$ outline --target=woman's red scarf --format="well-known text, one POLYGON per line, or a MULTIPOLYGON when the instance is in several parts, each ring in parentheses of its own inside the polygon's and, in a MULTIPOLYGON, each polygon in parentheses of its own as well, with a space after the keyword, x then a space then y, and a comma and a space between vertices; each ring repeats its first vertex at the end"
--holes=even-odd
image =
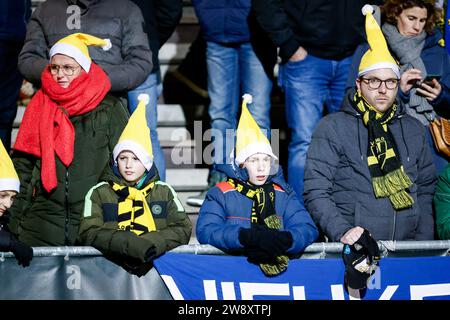
POLYGON ((89 73, 84 72, 72 82, 68 88, 63 88, 55 81, 47 67, 41 75, 42 87, 33 97, 26 109, 18 134, 14 149, 41 158, 41 177, 43 186, 47 192, 51 192, 57 185, 55 153, 65 166, 69 167, 73 160, 74 154, 75 130, 69 118, 87 113, 98 106, 110 89, 111 83, 105 72, 97 64, 92 63, 89 73))

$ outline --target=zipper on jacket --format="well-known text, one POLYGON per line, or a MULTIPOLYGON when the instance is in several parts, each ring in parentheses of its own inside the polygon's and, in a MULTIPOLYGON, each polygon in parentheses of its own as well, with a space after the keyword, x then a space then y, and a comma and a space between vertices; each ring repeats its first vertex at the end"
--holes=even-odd
POLYGON ((70 219, 70 214, 69 195, 69 169, 68 167, 66 171, 65 188, 65 208, 66 206, 65 215, 65 237, 64 241, 65 245, 69 245, 69 238, 68 231, 70 219))

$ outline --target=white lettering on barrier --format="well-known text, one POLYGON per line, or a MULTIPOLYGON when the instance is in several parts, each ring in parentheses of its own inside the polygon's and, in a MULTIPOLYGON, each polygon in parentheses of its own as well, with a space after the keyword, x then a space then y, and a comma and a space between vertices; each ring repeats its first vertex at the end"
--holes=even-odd
POLYGON ((66 284, 67 288, 70 290, 77 290, 81 289, 81 274, 80 267, 77 265, 67 265, 66 269, 66 273, 70 275, 67 279, 66 284))
POLYGON ((424 297, 443 296, 449 296, 450 294, 450 284, 446 283, 444 284, 440 284, 418 285, 411 285, 410 288, 410 292, 411 300, 423 300, 424 297))
POLYGON ((253 300, 253 296, 289 296, 290 292, 289 283, 251 283, 241 282, 240 284, 241 296, 242 300, 253 300))
POLYGON ((221 282, 222 291, 224 300, 236 300, 236 295, 234 287, 234 282, 221 282))
POLYGON ((168 275, 161 275, 161 277, 168 288, 174 300, 185 300, 172 277, 168 275))
MULTIPOLYGON (((238 282, 242 300, 253 300, 255 296, 290 296, 290 283, 258 283, 238 282)), ((445 284, 413 285, 410 286, 410 300, 423 300, 424 297, 443 296, 450 296, 450 283, 443 283, 445 284)), ((204 291, 206 300, 218 300, 218 294, 215 280, 203 280, 204 291)), ((172 296, 176 300, 185 300, 181 293, 172 277, 167 275, 161 275, 172 296)), ((221 287, 224 300, 236 300, 235 282, 220 282, 221 287)), ((331 296, 332 300, 345 300, 344 289, 342 284, 330 285, 331 296)), ((400 285, 388 285, 380 296, 378 300, 390 300, 398 289, 400 285)), ((305 286, 292 286, 292 292, 293 300, 306 300, 305 286)), ((349 300, 359 300, 355 295, 355 297, 349 296, 349 300)))

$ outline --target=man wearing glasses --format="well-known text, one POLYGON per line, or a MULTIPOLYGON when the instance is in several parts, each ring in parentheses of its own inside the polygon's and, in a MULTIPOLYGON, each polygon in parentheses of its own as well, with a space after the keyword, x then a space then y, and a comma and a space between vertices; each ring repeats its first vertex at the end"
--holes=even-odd
POLYGON ((434 224, 432 210, 432 199, 436 178, 430 150, 426 141, 424 128, 418 120, 406 114, 403 103, 397 96, 399 88, 407 95, 420 76, 420 71, 412 69, 406 72, 400 77, 399 67, 390 54, 383 36, 371 13, 366 13, 366 31, 370 46, 360 63, 358 77, 354 88, 349 91, 343 102, 341 111, 324 117, 319 123, 313 135, 306 162, 304 199, 307 208, 322 231, 329 240, 351 245, 358 241, 366 229, 375 240, 434 240, 434 224))

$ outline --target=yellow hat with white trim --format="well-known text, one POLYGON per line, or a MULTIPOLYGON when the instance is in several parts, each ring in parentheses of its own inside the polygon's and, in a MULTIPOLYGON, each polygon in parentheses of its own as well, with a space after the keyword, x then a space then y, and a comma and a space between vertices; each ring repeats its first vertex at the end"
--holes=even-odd
POLYGON ((50 59, 57 54, 61 54, 66 55, 76 60, 85 71, 89 72, 91 64, 91 59, 89 53, 88 46, 101 46, 105 51, 109 50, 112 46, 110 39, 101 39, 97 37, 90 35, 82 33, 75 33, 61 39, 53 45, 50 51, 50 59))
POLYGON ((249 157, 257 153, 263 153, 269 155, 276 160, 278 159, 273 152, 269 141, 263 133, 251 114, 248 109, 247 104, 252 103, 252 96, 249 94, 243 94, 242 110, 236 134, 236 163, 241 164, 249 157))
POLYGON ((114 162, 117 164, 117 159, 120 153, 125 150, 132 151, 148 171, 153 164, 153 154, 149 128, 146 119, 146 106, 149 102, 149 96, 146 94, 140 94, 138 97, 139 102, 137 107, 131 116, 118 141, 113 151, 114 162))
POLYGON ((392 70, 399 79, 400 77, 400 71, 397 63, 390 53, 384 36, 377 22, 373 16, 374 8, 370 5, 366 4, 362 9, 362 13, 366 16, 365 25, 367 38, 370 48, 363 56, 360 63, 358 71, 358 77, 362 76, 370 71, 387 68, 392 70))
POLYGON ((20 181, 11 159, 6 150, 1 140, 0 141, 0 191, 13 191, 20 192, 20 181))

